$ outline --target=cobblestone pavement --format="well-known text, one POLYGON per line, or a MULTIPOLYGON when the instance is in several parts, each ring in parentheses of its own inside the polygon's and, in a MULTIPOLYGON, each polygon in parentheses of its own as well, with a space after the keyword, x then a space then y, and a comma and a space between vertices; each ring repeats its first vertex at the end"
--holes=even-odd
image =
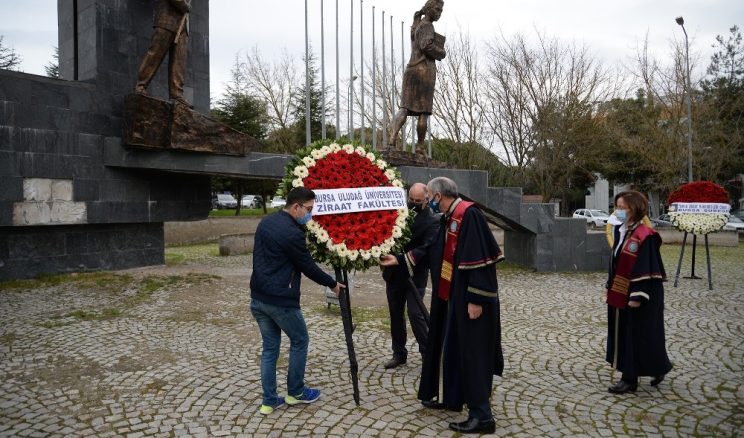
MULTIPOLYGON (((354 336, 360 367, 361 406, 354 405, 338 308, 327 308, 320 288, 304 280, 303 305, 311 336, 306 381, 323 392, 317 404, 282 408, 267 416, 258 415, 260 335, 247 309, 249 256, 217 258, 215 245, 169 249, 169 266, 108 273, 73 275, 0 285, 0 436, 186 436, 296 436, 451 436, 446 423, 464 418, 462 414, 424 410, 415 398, 421 359, 412 353, 407 365, 388 372, 382 365, 390 354, 383 284, 377 271, 357 275, 353 301, 358 328, 354 336)), ((744 290, 744 245, 737 248, 712 248, 715 290, 708 291, 704 280, 682 280, 679 289, 667 283, 667 340, 674 369, 657 390, 644 378, 636 395, 613 396, 605 390, 617 377, 603 360, 606 334, 606 309, 599 299, 604 273, 540 274, 503 266, 500 275, 506 368, 503 378, 496 378, 492 401, 498 435, 521 436, 734 436, 743 434, 744 290)), ((666 267, 673 276, 679 246, 665 247, 666 267)), ((284 388, 287 355, 279 363, 279 385, 284 388)), ((700 256, 697 274, 706 272, 700 256)))

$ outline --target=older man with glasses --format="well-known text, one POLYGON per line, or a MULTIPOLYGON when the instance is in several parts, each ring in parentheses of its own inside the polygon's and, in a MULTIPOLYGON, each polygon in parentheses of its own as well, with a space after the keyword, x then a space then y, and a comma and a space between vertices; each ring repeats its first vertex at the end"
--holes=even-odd
POLYGON ((300 283, 302 274, 319 284, 329 287, 338 295, 343 286, 316 265, 306 245, 305 234, 302 228, 311 218, 315 197, 315 192, 303 187, 290 190, 284 209, 265 217, 259 224, 255 234, 253 258, 253 270, 250 281, 251 299, 250 310, 258 324, 263 343, 261 359, 261 377, 263 397, 259 412, 265 416, 284 404, 312 403, 320 398, 320 391, 306 386, 304 380, 309 341, 308 331, 300 307, 300 283), (287 379, 287 395, 284 399, 277 394, 276 369, 282 331, 290 338, 289 360, 287 379))

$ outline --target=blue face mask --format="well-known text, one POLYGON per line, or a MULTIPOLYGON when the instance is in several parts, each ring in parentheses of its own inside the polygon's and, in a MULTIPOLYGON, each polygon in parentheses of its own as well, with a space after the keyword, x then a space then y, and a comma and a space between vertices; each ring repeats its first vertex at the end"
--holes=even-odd
POLYGON ((614 215, 615 213, 616 218, 622 222, 626 222, 627 218, 627 212, 624 210, 615 210, 614 215))
POLYGON ((439 206, 439 201, 435 200, 437 199, 432 198, 429 202, 429 207, 432 211, 434 213, 440 213, 439 206))
POLYGON ((295 218, 295 220, 298 224, 303 225, 307 224, 310 220, 311 220, 312 216, 311 212, 307 212, 305 215, 299 218, 295 218))

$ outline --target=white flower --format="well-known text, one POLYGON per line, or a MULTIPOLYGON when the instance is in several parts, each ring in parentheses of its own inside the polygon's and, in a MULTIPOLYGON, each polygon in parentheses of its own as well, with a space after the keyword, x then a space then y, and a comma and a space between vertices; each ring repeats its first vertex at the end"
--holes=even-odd
POLYGON ((384 160, 380 159, 378 159, 375 164, 381 169, 384 170, 388 167, 388 165, 384 160))
POLYGON ((352 261, 356 260, 359 256, 359 251, 357 250, 350 250, 348 255, 347 258, 352 261))
POLYGON ((311 155, 313 159, 317 160, 321 158, 323 158, 323 156, 322 152, 318 149, 313 149, 315 150, 311 151, 311 155))
POLYGON ((401 215, 400 215, 396 218, 395 223, 395 225, 401 228, 405 227, 406 223, 406 218, 401 215))
POLYGON ((306 167, 311 167, 315 166, 316 163, 314 159, 308 156, 307 156, 302 159, 302 160, 306 167))
POLYGON ((355 150, 357 154, 361 155, 362 156, 366 156, 366 151, 363 147, 359 146, 357 146, 355 150))
POLYGON ((384 173, 385 175, 388 179, 389 180, 394 182, 395 180, 396 175, 394 170, 392 169, 386 169, 384 173))
POLYGON ((330 238, 327 242, 326 240, 326 248, 330 251, 335 251, 335 246, 330 238))
POLYGON ((348 249, 345 248, 345 246, 336 250, 338 256, 344 258, 348 257, 350 253, 348 249))
POLYGON ((691 233, 698 234, 706 234, 720 230, 726 223, 728 215, 723 213, 686 213, 670 212, 670 219, 677 229, 691 233))
POLYGON ((331 151, 330 147, 326 145, 325 145, 321 147, 320 150, 323 156, 328 155, 331 151))
POLYGON ((393 186, 400 187, 398 188, 403 188, 404 186, 403 182, 397 179, 392 182, 393 186))
POLYGON ((360 250, 360 256, 361 256, 363 260, 369 260, 372 256, 372 254, 370 250, 360 250))
POLYGON ((404 218, 404 219, 408 218, 409 214, 410 214, 408 209, 406 208, 402 208, 404 209, 398 209, 398 214, 399 216, 404 218))
POLYGON ((295 187, 304 187, 304 184, 301 178, 297 178, 292 181, 292 186, 295 187))
POLYGON ((348 153, 351 154, 354 152, 354 146, 350 144, 346 144, 342 146, 342 148, 343 150, 348 153))
POLYGON ((319 242, 324 243, 328 241, 329 240, 329 236, 327 232, 327 231, 322 228, 318 227, 320 229, 315 230, 315 233, 317 237, 319 242))
POLYGON ((298 166, 294 168, 293 174, 296 176, 303 178, 307 177, 309 174, 307 167, 303 166, 298 166))
POLYGON ((375 155, 371 152, 369 152, 366 154, 366 158, 372 162, 374 164, 376 159, 375 155))
POLYGON ((374 247, 372 247, 370 251, 372 257, 377 258, 378 258, 382 255, 382 251, 380 247, 376 246, 374 247))
POLYGON ((341 147, 341 146, 335 143, 334 143, 330 145, 330 147, 332 152, 338 152, 343 149, 341 147))
POLYGON ((402 232, 401 227, 395 226, 393 227, 392 236, 396 239, 401 237, 402 236, 402 232))

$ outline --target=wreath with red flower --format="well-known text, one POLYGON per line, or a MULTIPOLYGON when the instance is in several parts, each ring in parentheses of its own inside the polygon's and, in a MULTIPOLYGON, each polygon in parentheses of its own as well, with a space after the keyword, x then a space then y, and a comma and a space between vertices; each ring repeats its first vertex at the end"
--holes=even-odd
MULTIPOLYGON (((364 270, 379 264, 380 255, 402 252, 404 244, 410 239, 410 225, 413 219, 407 208, 391 210, 382 210, 334 214, 316 215, 306 224, 308 247, 314 258, 319 262, 346 269, 364 270)), ((378 187, 404 187, 399 172, 367 148, 350 144, 340 144, 321 141, 299 151, 287 166, 285 175, 276 195, 283 197, 293 188, 302 186, 312 190, 378 187)))
POLYGON ((672 224, 679 230, 697 234, 707 234, 721 229, 726 223, 729 215, 728 194, 724 188, 714 183, 707 181, 697 181, 684 184, 669 195, 668 202, 671 207, 669 213, 672 224))

